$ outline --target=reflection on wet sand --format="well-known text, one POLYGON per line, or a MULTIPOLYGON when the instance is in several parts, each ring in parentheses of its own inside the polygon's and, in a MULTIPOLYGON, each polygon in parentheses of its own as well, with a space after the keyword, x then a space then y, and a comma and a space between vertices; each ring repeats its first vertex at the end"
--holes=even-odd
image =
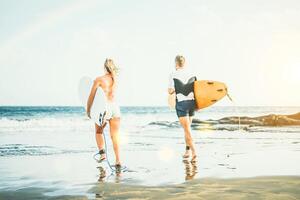
POLYGON ((186 160, 183 161, 183 162, 185 166, 185 176, 186 174, 185 179, 186 181, 191 180, 194 178, 197 173, 197 162, 190 162, 186 160))
POLYGON ((98 182, 102 182, 106 181, 104 180, 106 176, 106 171, 102 166, 98 166, 100 167, 97 167, 99 171, 100 174, 99 175, 98 182))
MULTIPOLYGON (((97 168, 99 171, 99 176, 97 182, 100 183, 104 183, 105 185, 106 179, 107 181, 110 177, 114 176, 115 178, 114 182, 116 183, 120 183, 121 173, 122 172, 121 169, 117 169, 113 172, 109 172, 111 173, 108 175, 106 174, 108 174, 106 169, 102 166, 98 166, 97 168)), ((102 199, 104 194, 104 188, 103 191, 102 191, 95 193, 95 199, 102 199)))
POLYGON ((218 199, 229 200, 252 199, 270 199, 291 200, 300 199, 299 186, 300 188, 300 178, 296 176, 274 176, 272 177, 265 177, 225 179, 216 179, 210 178, 200 179, 196 179, 177 185, 172 185, 151 187, 147 186, 106 183, 100 186, 96 186, 90 189, 89 192, 94 193, 102 193, 102 197, 95 198, 97 199, 161 199, 167 199, 177 200, 188 199, 218 199))
POLYGON ((110 177, 115 176, 115 181, 113 182, 118 183, 120 182, 121 174, 122 170, 121 169, 117 169, 113 172, 109 172, 111 173, 107 176, 107 174, 106 169, 102 166, 98 166, 97 168, 99 171, 99 175, 98 182, 106 182, 104 181, 110 178, 110 177))

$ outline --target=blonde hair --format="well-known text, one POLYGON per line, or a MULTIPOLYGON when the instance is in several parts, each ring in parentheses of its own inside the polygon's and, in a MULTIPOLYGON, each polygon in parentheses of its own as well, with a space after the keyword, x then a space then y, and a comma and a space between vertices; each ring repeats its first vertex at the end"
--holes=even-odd
POLYGON ((185 63, 185 59, 184 56, 180 55, 177 55, 175 59, 175 61, 178 65, 179 67, 183 67, 185 63))
POLYGON ((116 82, 116 78, 118 71, 118 69, 114 63, 114 61, 112 59, 108 58, 107 58, 104 63, 104 67, 106 71, 106 72, 110 74, 113 80, 113 89, 114 89, 116 82))

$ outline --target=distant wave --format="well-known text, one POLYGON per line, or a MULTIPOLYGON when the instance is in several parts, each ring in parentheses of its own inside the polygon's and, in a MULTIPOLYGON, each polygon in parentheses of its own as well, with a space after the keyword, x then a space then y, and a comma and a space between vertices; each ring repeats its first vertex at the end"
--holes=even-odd
POLYGON ((48 155, 61 154, 65 154, 89 152, 93 152, 93 150, 76 150, 60 149, 49 146, 26 145, 23 144, 7 144, 3 145, 0 145, 0 157, 9 156, 35 156, 48 155))
POLYGON ((156 122, 151 122, 147 125, 154 126, 152 125, 157 126, 159 126, 169 128, 176 128, 180 127, 180 125, 178 121, 173 122, 167 121, 154 121, 156 122))
MULTIPOLYGON (((0 133, 27 132, 84 132, 94 132, 93 122, 86 117, 80 108, 70 108, 57 108, 55 112, 62 112, 63 114, 48 115, 44 113, 41 115, 36 113, 34 117, 25 115, 20 116, 11 114, 7 114, 3 113, 11 111, 4 111, 8 109, 14 110, 11 108, 2 108, 2 117, 0 117, 0 133), (64 113, 67 109, 72 110, 64 113)), ((208 120, 194 119, 191 127, 195 130, 206 131, 210 130, 229 131, 243 130, 248 132, 255 131, 271 131, 270 127, 279 131, 283 131, 285 132, 297 130, 299 133, 300 125, 300 113, 289 115, 264 115, 256 117, 241 116, 241 117, 235 115, 228 117, 219 116, 220 119, 212 119, 208 120)), ((129 132, 135 131, 141 127, 145 130, 167 129, 174 128, 179 128, 181 127, 179 123, 176 119, 173 113, 167 113, 167 111, 162 108, 157 108, 157 110, 161 110, 166 112, 154 114, 153 113, 143 114, 143 109, 138 108, 139 114, 137 114, 130 110, 130 114, 122 113, 122 128, 125 128, 129 132), (172 121, 169 119, 175 119, 172 121)), ((35 108, 40 112, 42 108, 35 108)), ((51 108, 44 108, 45 112, 51 108)), ((23 112, 24 108, 19 110, 23 112)), ((30 112, 35 109, 31 108, 30 112)), ((27 113, 29 109, 25 109, 27 113)))
MULTIPOLYGON (((223 131, 221 130, 228 131, 232 131, 244 129, 246 130, 246 127, 241 127, 233 125, 223 125, 213 120, 203 121, 196 119, 194 119, 192 125, 191 124, 192 129, 197 130, 209 131, 210 130, 218 130, 223 131)), ((147 125, 150 126, 157 126, 160 128, 168 128, 166 129, 173 128, 179 128, 181 127, 178 121, 173 122, 169 121, 155 121, 157 122, 152 122, 147 125)))
POLYGON ((39 132, 46 131, 71 131, 76 132, 89 131, 93 129, 93 126, 91 126, 91 121, 84 117, 67 117, 53 118, 49 117, 51 118, 45 118, 23 119, 12 119, 4 118, 0 119, 0 133, 17 132, 22 132, 41 131, 39 132))

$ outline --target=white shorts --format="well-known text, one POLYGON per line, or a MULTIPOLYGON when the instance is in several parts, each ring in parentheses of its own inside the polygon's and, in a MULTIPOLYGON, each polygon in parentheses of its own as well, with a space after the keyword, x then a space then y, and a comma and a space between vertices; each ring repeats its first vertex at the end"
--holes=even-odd
POLYGON ((120 108, 118 104, 114 102, 107 102, 106 107, 106 114, 105 119, 108 120, 112 119, 113 118, 120 118, 121 116, 120 108))

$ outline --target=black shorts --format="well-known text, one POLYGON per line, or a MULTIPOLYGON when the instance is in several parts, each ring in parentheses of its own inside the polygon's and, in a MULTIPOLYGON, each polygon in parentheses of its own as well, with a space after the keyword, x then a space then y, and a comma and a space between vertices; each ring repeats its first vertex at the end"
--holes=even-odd
POLYGON ((193 100, 188 100, 184 101, 176 102, 176 112, 179 119, 179 117, 194 116, 195 112, 195 101, 193 100))

